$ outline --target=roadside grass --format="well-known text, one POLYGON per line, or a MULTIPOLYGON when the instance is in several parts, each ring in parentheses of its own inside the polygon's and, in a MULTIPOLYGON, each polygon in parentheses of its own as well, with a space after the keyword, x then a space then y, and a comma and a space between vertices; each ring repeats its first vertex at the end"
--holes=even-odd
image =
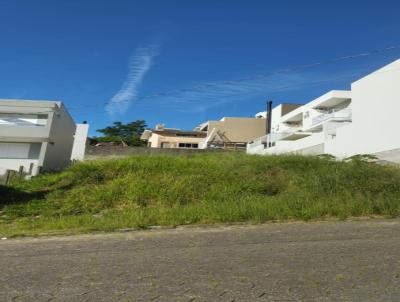
POLYGON ((171 226, 190 224, 203 224, 245 222, 256 223, 280 220, 302 220, 372 216, 398 217, 400 213, 400 168, 383 166, 356 160, 349 162, 336 162, 327 158, 286 155, 274 156, 254 156, 232 152, 185 155, 136 155, 122 159, 93 161, 75 164, 62 173, 44 174, 29 181, 15 181, 8 187, 0 186, 0 236, 34 235, 45 233, 78 233, 98 231, 110 231, 127 228, 145 228, 156 225, 171 226))

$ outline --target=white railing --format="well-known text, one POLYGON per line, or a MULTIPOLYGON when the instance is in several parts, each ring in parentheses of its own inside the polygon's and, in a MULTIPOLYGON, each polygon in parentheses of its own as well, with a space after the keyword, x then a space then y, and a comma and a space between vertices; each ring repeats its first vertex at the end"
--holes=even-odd
POLYGON ((0 126, 15 126, 42 127, 46 126, 47 122, 47 116, 23 114, 8 114, 0 113, 0 126))
POLYGON ((298 131, 298 129, 285 129, 284 131, 276 133, 271 133, 270 136, 270 140, 268 141, 273 142, 278 141, 283 139, 289 136, 298 131))
POLYGON ((266 145, 267 141, 267 136, 264 136, 257 138, 250 142, 248 144, 250 148, 256 148, 262 145, 266 145))
POLYGON ((347 120, 351 121, 352 115, 351 109, 350 108, 347 108, 338 110, 333 109, 326 113, 320 115, 312 119, 312 125, 315 125, 323 122, 330 119, 335 119, 343 121, 347 120))
POLYGON ((299 131, 300 127, 296 127, 298 128, 289 129, 285 129, 284 131, 276 133, 271 133, 269 134, 253 140, 253 141, 248 144, 250 149, 255 148, 257 148, 263 144, 264 148, 268 148, 273 146, 272 144, 278 141, 282 140, 291 135, 299 131))

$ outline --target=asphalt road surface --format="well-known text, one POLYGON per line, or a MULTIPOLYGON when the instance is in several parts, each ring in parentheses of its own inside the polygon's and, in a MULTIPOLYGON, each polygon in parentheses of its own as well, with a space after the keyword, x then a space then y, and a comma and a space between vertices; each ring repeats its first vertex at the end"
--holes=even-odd
POLYGON ((295 223, 246 226, 187 228, 93 235, 31 239, 10 239, 0 241, 0 301, 183 301, 187 302, 212 301, 400 301, 400 220, 367 220, 346 222, 295 223))

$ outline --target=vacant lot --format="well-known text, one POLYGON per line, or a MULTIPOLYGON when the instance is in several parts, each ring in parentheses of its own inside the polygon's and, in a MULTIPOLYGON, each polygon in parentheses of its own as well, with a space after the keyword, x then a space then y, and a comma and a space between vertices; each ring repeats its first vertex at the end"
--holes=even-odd
POLYGON ((139 155, 117 160, 94 161, 77 164, 62 173, 42 175, 30 181, 15 181, 11 187, 0 187, 0 235, 6 236, 19 235, 31 235, 46 232, 73 233, 95 231, 110 231, 123 228, 143 228, 154 225, 165 225, 172 226, 197 223, 262 222, 273 220, 298 220, 321 219, 332 217, 345 218, 351 216, 398 216, 400 212, 400 169, 393 167, 385 167, 356 160, 349 162, 337 162, 322 158, 294 156, 251 156, 232 152, 221 154, 199 154, 183 156, 154 155, 139 155))

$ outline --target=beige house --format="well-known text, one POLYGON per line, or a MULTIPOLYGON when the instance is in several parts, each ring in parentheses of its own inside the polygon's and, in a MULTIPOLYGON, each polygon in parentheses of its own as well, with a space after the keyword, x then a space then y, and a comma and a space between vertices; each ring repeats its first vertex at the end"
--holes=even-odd
POLYGON ((258 137, 266 134, 266 117, 252 118, 225 117, 217 121, 208 121, 198 126, 194 130, 206 133, 206 137, 198 147, 202 149, 217 148, 229 149, 246 148, 247 143, 258 137))
MULTIPOLYGON (((157 125, 154 130, 146 130, 140 138, 148 142, 148 146, 154 148, 176 148, 221 149, 246 149, 248 143, 267 134, 267 112, 259 112, 254 118, 244 117, 225 117, 220 120, 212 120, 202 123, 191 131, 184 131, 179 129, 169 128, 165 128, 163 124, 157 125)), ((278 106, 279 108, 279 116, 284 115, 303 105, 299 104, 282 104, 278 106)), ((273 120, 278 117, 276 107, 275 109, 275 115, 271 115, 273 120)))
POLYGON ((200 143, 204 140, 206 136, 206 132, 194 131, 185 131, 178 129, 166 128, 162 125, 157 125, 155 129, 151 130, 145 130, 140 138, 148 142, 148 147, 155 148, 174 148, 195 149, 199 148, 200 143))
POLYGON ((245 118, 225 117, 220 120, 216 121, 211 120, 203 123, 191 131, 185 131, 178 129, 166 128, 161 124, 157 125, 154 130, 145 130, 140 138, 148 142, 148 146, 154 148, 191 148, 206 149, 246 149, 247 143, 258 137, 262 136, 266 134, 266 117, 245 118))

